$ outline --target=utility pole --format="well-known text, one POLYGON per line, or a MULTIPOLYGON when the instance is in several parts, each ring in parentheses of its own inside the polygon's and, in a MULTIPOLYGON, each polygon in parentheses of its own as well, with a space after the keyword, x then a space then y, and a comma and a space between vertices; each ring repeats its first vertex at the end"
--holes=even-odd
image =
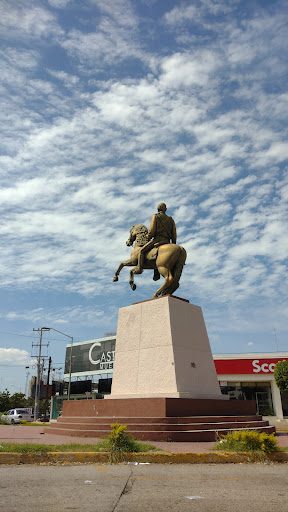
POLYGON ((39 352, 38 356, 37 365, 37 373, 35 391, 35 397, 34 416, 34 420, 35 422, 38 418, 39 412, 40 392, 40 387, 41 389, 40 382, 40 375, 41 357, 42 339, 43 331, 51 330, 44 327, 39 328, 41 329, 34 329, 33 327, 33 331, 41 332, 40 333, 39 352))
MULTIPOLYGON (((40 361, 41 357, 42 337, 43 331, 48 331, 52 330, 65 336, 66 337, 70 338, 71 342, 70 365, 69 374, 68 397, 68 401, 70 398, 71 379, 72 357, 73 337, 66 334, 56 329, 47 327, 41 327, 41 329, 34 329, 32 330, 40 332, 39 354, 37 364, 37 377, 35 393, 35 403, 34 416, 34 420, 37 419, 39 412, 40 390, 40 361)), ((50 375, 50 365, 49 367, 49 373, 50 375)), ((49 380, 49 375, 48 376, 48 382, 49 380)))
POLYGON ((46 396, 44 412, 44 422, 45 420, 47 408, 48 393, 49 387, 49 382, 51 366, 51 362, 52 360, 50 355, 49 359, 48 372, 47 377, 46 392, 46 396))

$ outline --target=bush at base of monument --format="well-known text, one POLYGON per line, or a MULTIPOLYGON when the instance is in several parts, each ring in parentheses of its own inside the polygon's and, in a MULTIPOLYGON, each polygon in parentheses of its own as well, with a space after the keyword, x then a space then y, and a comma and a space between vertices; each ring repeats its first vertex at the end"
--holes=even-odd
POLYGON ((224 436, 220 436, 220 439, 215 446, 215 449, 226 451, 249 452, 260 452, 269 454, 274 452, 279 451, 278 444, 274 434, 268 434, 255 431, 250 431, 244 430, 242 431, 235 431, 231 432, 224 436))
POLYGON ((116 463, 122 460, 125 453, 145 452, 155 450, 155 446, 139 442, 135 440, 130 436, 126 432, 127 426, 115 423, 110 426, 112 430, 108 437, 98 444, 98 447, 100 447, 101 451, 106 451, 110 454, 109 458, 111 463, 116 463))

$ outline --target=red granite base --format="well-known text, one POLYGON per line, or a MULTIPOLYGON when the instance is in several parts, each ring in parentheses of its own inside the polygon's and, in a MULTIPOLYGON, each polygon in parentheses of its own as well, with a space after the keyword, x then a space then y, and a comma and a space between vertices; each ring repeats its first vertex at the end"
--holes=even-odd
POLYGON ((211 416, 216 415, 235 415, 256 414, 256 401, 245 401, 209 399, 167 398, 158 397, 160 398, 142 398, 99 400, 64 401, 62 416, 86 416, 97 417, 101 416, 108 417, 113 417, 119 415, 129 417, 171 417, 192 416, 207 415, 211 416))
POLYGON ((253 429, 269 433, 274 432, 275 428, 256 414, 256 403, 252 401, 235 401, 170 398, 134 398, 128 399, 93 400, 69 401, 64 402, 62 416, 58 418, 57 423, 52 423, 48 433, 88 437, 103 437, 111 431, 111 424, 116 422, 127 425, 127 432, 137 439, 155 441, 210 441, 215 439, 217 433, 223 434, 233 429, 253 429))

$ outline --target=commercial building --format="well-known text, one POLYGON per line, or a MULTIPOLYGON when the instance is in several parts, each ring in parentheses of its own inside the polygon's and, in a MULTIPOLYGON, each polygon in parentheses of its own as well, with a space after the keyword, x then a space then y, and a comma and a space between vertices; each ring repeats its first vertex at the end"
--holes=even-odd
MULTIPOLYGON (((288 360, 288 353, 248 353, 240 354, 213 355, 215 365, 222 394, 228 394, 231 400, 255 400, 258 413, 264 416, 271 416, 281 420, 288 417, 288 393, 280 392, 275 382, 274 375, 275 364, 279 361, 288 360)), ((71 354, 71 344, 67 345, 66 352, 64 378, 88 379, 106 382, 112 377, 115 353, 116 335, 103 338, 73 344, 71 354)))
POLYGON ((250 353, 245 354, 213 355, 214 362, 222 393, 229 395, 230 399, 256 400, 258 413, 264 416, 273 416, 280 420, 286 417, 288 420, 288 392, 281 392, 277 386, 274 377, 274 372, 275 364, 279 361, 288 360, 288 353, 250 353))

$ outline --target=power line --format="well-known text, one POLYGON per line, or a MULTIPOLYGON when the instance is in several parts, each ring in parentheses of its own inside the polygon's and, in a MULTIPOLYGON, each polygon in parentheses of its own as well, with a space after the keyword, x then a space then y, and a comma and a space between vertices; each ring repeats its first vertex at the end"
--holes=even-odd
POLYGON ((6 334, 16 336, 24 337, 33 338, 34 340, 35 336, 20 334, 16 333, 12 333, 3 331, 0 331, 1 334, 6 334))
MULTIPOLYGON (((16 367, 20 368, 24 367, 26 368, 32 366, 33 366, 37 363, 36 362, 37 357, 35 355, 35 363, 31 365, 32 364, 23 366, 25 365, 23 364, 25 363, 17 365, 10 364, 6 364, 0 363, 0 367, 16 367)), ((62 364, 63 366, 63 360, 62 362, 56 363, 55 362, 53 366, 57 366, 62 364)))
MULTIPOLYGON (((32 335, 26 335, 17 333, 13 333, 2 331, 0 331, 0 334, 5 334, 9 335, 22 337, 26 337, 30 338, 35 339, 36 337, 32 335)), ((65 340, 62 340, 60 337, 56 338, 49 337, 50 340, 55 341, 64 341, 65 343, 65 340)), ((79 342, 83 340, 81 340, 77 339, 74 341, 79 342)), ((84 341, 86 341, 85 339, 84 341)))
POLYGON ((25 365, 12 365, 0 364, 1 367, 12 367, 23 368, 27 368, 23 366, 25 365))

